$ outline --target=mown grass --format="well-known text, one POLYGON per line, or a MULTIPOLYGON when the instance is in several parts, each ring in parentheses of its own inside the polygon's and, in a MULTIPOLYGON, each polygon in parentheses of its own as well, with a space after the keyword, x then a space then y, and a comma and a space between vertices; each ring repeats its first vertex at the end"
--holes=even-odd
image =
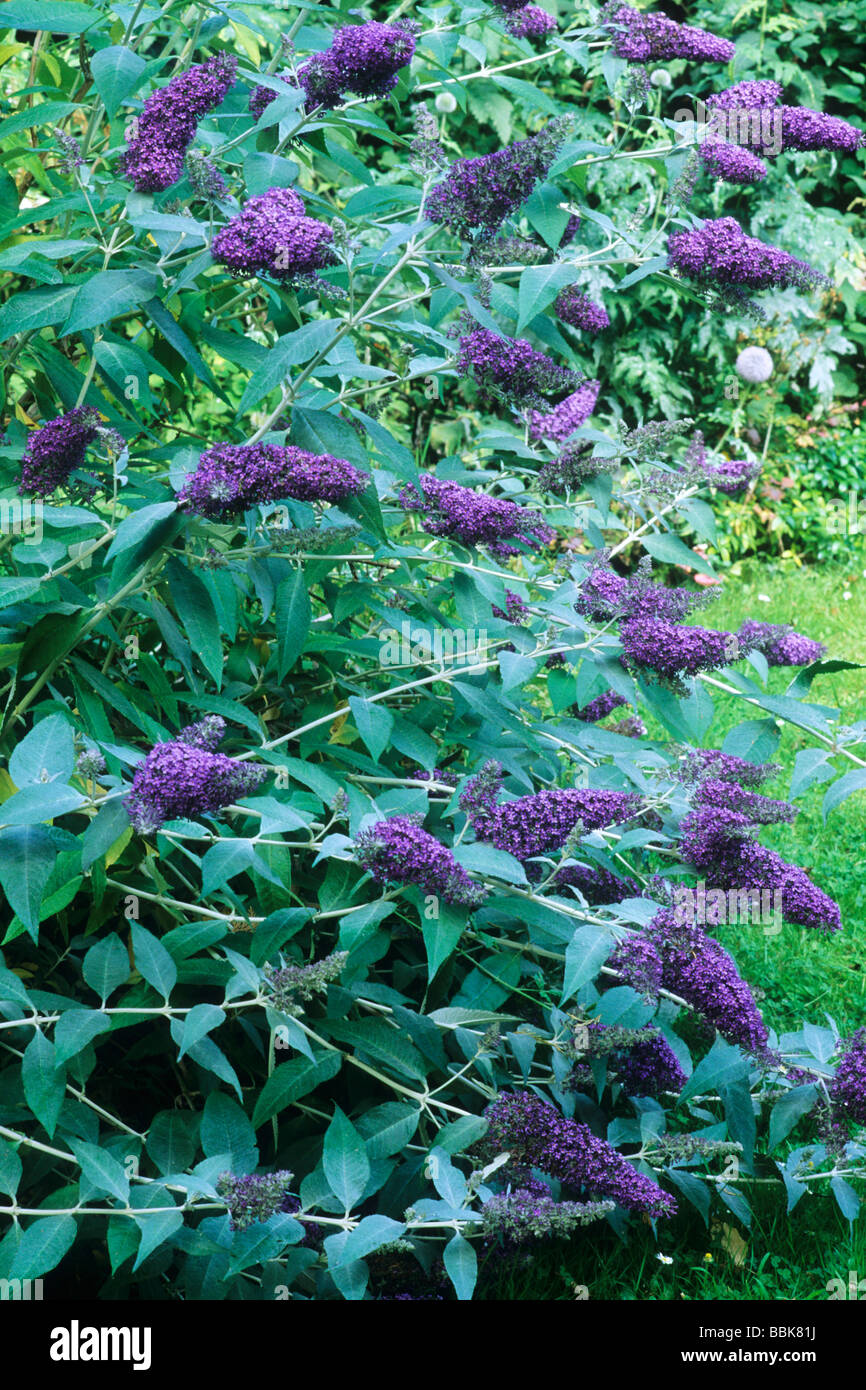
POLYGON ((604 1223, 587 1230, 579 1241, 538 1247, 528 1256, 502 1258, 494 1251, 483 1264, 480 1295, 489 1300, 569 1301, 582 1297, 594 1300, 700 1301, 785 1300, 827 1301, 835 1291, 829 1281, 842 1280, 847 1292, 850 1272, 866 1278, 866 1225, 861 1221, 850 1228, 830 1197, 819 1196, 803 1201, 790 1217, 785 1214, 785 1198, 769 1187, 750 1192, 755 1214, 751 1230, 746 1230, 731 1216, 712 1214, 709 1228, 682 1203, 680 1214, 673 1223, 661 1223, 657 1238, 649 1225, 634 1227, 625 1246, 604 1223))
MULTIPOLYGON (((771 1185, 746 1185, 755 1216, 750 1230, 714 1204, 709 1229, 685 1202, 674 1222, 635 1227, 626 1246, 602 1222, 571 1244, 557 1243, 519 1259, 489 1256, 482 1276, 482 1298, 509 1300, 575 1300, 584 1286, 589 1300, 711 1300, 824 1301, 831 1297, 830 1281, 866 1277, 866 1220, 849 1225, 830 1196, 805 1197, 790 1216, 782 1188, 771 1185)), ((796 800, 800 813, 793 825, 768 826, 760 840, 810 871, 817 883, 840 903, 844 929, 835 936, 785 925, 778 936, 765 936, 761 925, 719 927, 712 930, 732 953, 758 997, 767 1022, 778 1031, 795 1029, 827 1012, 846 1034, 866 1021, 866 793, 856 793, 823 820, 822 802, 826 787, 818 783, 796 800)), ((846 567, 810 568, 741 565, 739 577, 728 577, 715 604, 696 621, 734 631, 745 618, 791 623, 798 631, 827 643, 828 657, 866 663, 866 573, 862 556, 846 567)), ((841 723, 852 724, 866 717, 866 668, 816 677, 809 700, 839 709, 841 723)), ((761 790, 786 798, 797 752, 817 744, 807 732, 785 724, 774 760, 782 766, 777 778, 761 790)), ((739 698, 714 690, 715 715, 705 746, 721 747, 726 734, 744 720, 763 716, 739 698)), ((786 668, 769 671, 768 691, 781 695, 797 673, 786 668)), ((835 760, 839 775, 855 765, 839 755, 835 760)), ((649 718, 650 733, 662 732, 649 718)))
MULTIPOLYGON (((800 1027, 807 1018, 821 1022, 823 1012, 830 1013, 844 1034, 866 1022, 866 792, 856 792, 824 819, 821 808, 827 785, 815 784, 796 800, 800 812, 794 824, 771 825, 761 832, 761 842, 809 871, 817 884, 839 902, 844 930, 834 935, 785 925, 779 935, 766 935, 760 924, 722 926, 713 931, 733 955, 758 996, 768 1024, 778 1031, 800 1027)), ((829 658, 866 663, 866 574, 861 553, 858 566, 809 568, 793 566, 742 565, 742 576, 727 578, 716 601, 696 620, 710 626, 735 631, 746 617, 791 624, 799 631, 827 644, 829 658)), ((866 718, 866 669, 822 674, 813 681, 809 702, 839 709, 841 723, 849 725, 866 718)), ((797 753, 820 744, 808 732, 780 722, 781 740, 772 760, 781 765, 780 775, 761 789, 769 795, 786 799, 797 753)), ((716 713, 705 746, 721 747, 728 732, 744 721, 765 716, 739 698, 711 688, 716 713)), ((793 668, 771 668, 766 689, 774 695, 782 695, 797 673, 793 668)), ((834 760, 838 776, 856 765, 840 754, 834 760)), ((741 668, 757 679, 752 667, 741 668)), ((866 760, 862 744, 857 755, 866 760)))

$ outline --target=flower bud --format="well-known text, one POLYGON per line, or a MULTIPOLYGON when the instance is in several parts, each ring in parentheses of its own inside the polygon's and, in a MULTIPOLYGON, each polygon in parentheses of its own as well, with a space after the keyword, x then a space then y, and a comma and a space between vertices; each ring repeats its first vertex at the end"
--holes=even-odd
POLYGON ((773 373, 774 366, 772 357, 764 347, 750 346, 742 350, 736 359, 735 368, 738 375, 745 381, 752 384, 758 384, 767 381, 773 373))
POLYGON ((457 108, 457 101, 453 94, 444 90, 436 96, 434 103, 436 110, 443 114, 452 114, 457 108))

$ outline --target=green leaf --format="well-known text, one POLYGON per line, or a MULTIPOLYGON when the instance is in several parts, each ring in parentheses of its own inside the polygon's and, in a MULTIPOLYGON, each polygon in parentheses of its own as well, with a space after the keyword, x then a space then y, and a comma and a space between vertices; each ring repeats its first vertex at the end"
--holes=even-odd
POLYGON ((84 797, 72 787, 57 781, 28 785, 0 805, 0 820, 7 826, 35 826, 78 809, 85 801, 84 797))
POLYGON ((100 1196, 107 1195, 112 1196, 128 1205, 130 1186, 129 1177, 120 1162, 104 1149, 95 1144, 85 1142, 71 1137, 68 1142, 80 1165, 83 1177, 95 1188, 100 1196))
POLYGON ((54 1134, 58 1117, 65 1097, 65 1067, 57 1062, 54 1045, 37 1029, 24 1052, 21 1070, 24 1093, 28 1106, 51 1138, 54 1134))
POLYGON ((309 632, 312 619, 312 610, 306 581, 303 569, 295 569, 278 585, 275 607, 275 622, 278 652, 278 681, 282 683, 301 652, 309 632))
POLYGON ((457 847, 454 852, 455 859, 465 868, 481 875, 488 875, 508 883, 525 885, 527 881, 526 874, 522 864, 509 853, 479 842, 473 844, 457 847))
POLYGON ((103 102, 109 119, 113 119, 124 99, 135 90, 147 66, 144 59, 127 47, 121 46, 111 46, 93 53, 90 64, 96 87, 103 102))
POLYGON ((79 287, 59 336, 79 332, 83 329, 106 324, 112 319, 141 305, 153 295, 159 283, 156 275, 140 270, 127 269, 99 271, 79 287))
POLYGON ((834 782, 824 795, 822 806, 823 819, 826 822, 830 813, 848 797, 858 791, 866 789, 866 769, 853 769, 834 782))
POLYGON ((201 1142, 205 1155, 228 1154, 232 1156, 233 1171, 247 1171, 242 1165, 252 1156, 252 1168, 257 1161, 257 1151, 254 1127, 245 1112, 235 1099, 219 1091, 214 1091, 206 1098, 201 1123, 201 1142))
POLYGON ((4 340, 16 334, 33 331, 48 326, 56 326, 66 318, 78 291, 78 285, 63 285, 16 293, 0 307, 0 340, 4 340))
POLYGON ((592 922, 577 928, 566 951, 564 978, 560 1004, 564 1003, 575 995, 583 985, 594 979, 613 949, 615 944, 613 935, 607 927, 592 922))
POLYGON ((183 1020, 183 1040, 178 1056, 179 1061, 199 1039, 205 1036, 225 1021, 226 1017, 225 1011, 213 1004, 202 1003, 194 1006, 183 1020))
POLYGON ((376 1106, 359 1116, 356 1127, 364 1137, 368 1156, 372 1159, 388 1157, 401 1151, 411 1140, 417 1129, 421 1113, 419 1109, 408 1103, 393 1101, 376 1106))
POLYGON ((677 565, 685 565, 714 578, 715 572, 709 562, 690 548, 676 536, 670 533, 658 533, 641 537, 641 543, 644 549, 655 558, 664 562, 677 565))
POLYGON ((54 1040, 57 1064, 63 1063, 76 1056, 98 1036, 111 1028, 111 1018, 101 1011, 78 1009, 68 1009, 58 1020, 54 1029, 54 1040))
POLYGON ((37 824, 11 828, 0 832, 0 883, 11 907, 35 939, 38 931, 39 911, 44 889, 52 872, 57 856, 57 849, 48 831, 37 824))
POLYGON ((565 286, 575 282, 575 270, 573 266, 561 263, 528 267, 521 273, 518 298, 518 308, 519 316, 516 330, 518 334, 538 315, 548 307, 565 286))
MULTIPOLYGON (((133 1267, 134 1274, 146 1258, 167 1241, 183 1227, 183 1213, 179 1210, 175 1212, 162 1211, 149 1215, 136 1216, 133 1220, 141 1233, 141 1237, 133 1267)), ((144 1194, 137 1193, 137 1201, 144 1206, 149 1204, 165 1206, 170 1205, 172 1200, 171 1195, 163 1188, 154 1185, 145 1190, 144 1194)))
POLYGON ((811 1112, 814 1107, 818 1091, 816 1083, 809 1083, 792 1088, 775 1103, 770 1114, 769 1135, 769 1150, 776 1148, 789 1134, 799 1120, 811 1112))
POLYGON ((670 1166, 665 1169, 666 1176, 679 1190, 682 1194, 699 1212, 705 1225, 708 1226, 711 1200, 711 1196, 708 1185, 687 1171, 670 1166))
POLYGON ((680 1097, 681 1103, 696 1094, 717 1092, 720 1087, 738 1081, 748 1074, 749 1066, 740 1049, 718 1036, 709 1053, 699 1062, 683 1090, 680 1097))
POLYGON ((71 776, 75 764, 74 741, 74 731, 68 720, 63 715, 51 715, 36 724, 14 749, 10 757, 8 767, 10 776, 18 788, 55 779, 66 780, 71 776))
POLYGON ((206 898, 225 883, 251 867, 255 857, 255 852, 251 841, 246 839, 233 839, 216 843, 206 852, 202 860, 202 894, 206 898))
POLYGON ((58 1265, 73 1244, 77 1234, 77 1224, 70 1215, 55 1216, 47 1215, 33 1220, 24 1232, 9 1272, 10 1277, 22 1279, 40 1278, 58 1265))
POLYGON ((238 405, 237 412, 239 417, 247 413, 275 388, 286 381, 290 367, 303 364, 315 357, 333 338, 335 330, 332 320, 314 320, 280 339, 270 350, 262 366, 255 371, 249 381, 238 405))
POLYGON ((388 710, 381 705, 356 696, 350 696, 348 700, 356 727, 374 760, 378 761, 388 745, 394 722, 393 717, 388 710))
POLYGON ((761 763, 771 760, 779 745, 780 735, 775 721, 769 719, 745 721, 729 732, 723 742, 722 751, 755 763, 761 763))
POLYGON ((130 825, 129 816, 120 799, 104 804, 88 826, 82 838, 82 851, 81 866, 84 873, 113 846, 130 825))
POLYGON ((325 1135, 322 1161, 325 1175, 331 1189, 340 1200, 347 1212, 359 1201, 366 1188, 370 1175, 370 1165, 363 1139, 340 1108, 336 1106, 334 1117, 325 1135))
POLYGON ((171 991, 177 981, 177 968, 174 960, 158 938, 134 921, 130 924, 135 967, 144 979, 167 1001, 171 991))
POLYGON ((158 298, 151 298, 143 307, 145 312, 164 338, 175 351, 179 353, 197 378, 202 381, 222 400, 228 404, 227 399, 204 360, 184 330, 158 298))
MULTIPOLYGON (((10 116, 0 124, 0 140, 24 130, 39 126, 53 125, 77 109, 76 104, 71 102, 49 101, 27 107, 10 116)), ((5 28, 7 22, 8 5, 4 4, 0 17, 5 28)))
POLYGON ((5 1139, 0 1138, 0 1192, 9 1197, 14 1201, 23 1170, 23 1165, 18 1154, 5 1139))
POLYGON ((253 1127, 257 1129, 320 1084, 333 1078, 339 1071, 342 1064, 342 1056, 336 1051, 319 1053, 314 1063, 304 1058, 294 1058, 279 1065, 265 1083, 258 1098, 253 1115, 253 1127))
POLYGON ((383 1215, 372 1215, 363 1218, 356 1228, 350 1231, 336 1260, 329 1261, 328 1269, 332 1275, 334 1270, 363 1258, 382 1246, 400 1238, 405 1229, 405 1224, 383 1215))
POLYGON ((147 1135, 146 1150, 148 1155, 162 1174, 179 1173, 190 1167, 195 1157, 197 1147, 196 1138, 199 1116, 184 1111, 173 1109, 159 1112, 154 1116, 147 1135))
POLYGON ((477 1279, 477 1259, 474 1248, 460 1233, 454 1235, 445 1248, 443 1256, 446 1271, 454 1287, 459 1301, 471 1301, 477 1279))
POLYGON ((15 974, 4 966, 0 964, 0 1001, 11 1000, 22 1003, 28 1008, 32 1007, 29 998, 26 988, 22 980, 15 974))
POLYGON ((150 505, 134 512, 121 522, 106 554, 107 561, 144 541, 151 532, 156 530, 163 520, 177 511, 177 503, 173 501, 150 505))
POLYGON ((467 927, 468 915, 466 908, 445 904, 440 900, 438 904, 438 915, 432 919, 422 916, 421 928, 427 956, 428 968, 428 981, 432 982, 437 973, 452 954, 467 927))
POLYGON ((114 990, 129 979, 131 969, 128 951, 126 946, 117 934, 112 933, 98 942, 88 950, 83 962, 82 971, 85 981, 99 996, 104 1004, 107 999, 114 990))
POLYGON ((219 621, 211 595, 202 580, 178 560, 173 559, 165 569, 172 597, 179 617, 194 652, 198 654, 205 668, 219 689, 222 681, 223 655, 219 621))

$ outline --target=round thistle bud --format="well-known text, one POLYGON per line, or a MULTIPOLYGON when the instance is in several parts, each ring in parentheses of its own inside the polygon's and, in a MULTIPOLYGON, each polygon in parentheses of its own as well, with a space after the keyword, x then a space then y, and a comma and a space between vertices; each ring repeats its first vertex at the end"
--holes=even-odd
POLYGON ((443 91, 436 96, 434 104, 437 111, 443 114, 452 114, 457 108, 457 101, 451 92, 443 91))
POLYGON ((773 373, 774 367, 773 360, 769 352, 764 347, 750 346, 742 350, 736 359, 735 370, 742 380, 752 384, 758 384, 767 381, 773 373))
POLYGON ((652 85, 661 88, 667 89, 671 88, 673 79, 669 71, 663 68, 656 68, 650 74, 650 81, 652 85))

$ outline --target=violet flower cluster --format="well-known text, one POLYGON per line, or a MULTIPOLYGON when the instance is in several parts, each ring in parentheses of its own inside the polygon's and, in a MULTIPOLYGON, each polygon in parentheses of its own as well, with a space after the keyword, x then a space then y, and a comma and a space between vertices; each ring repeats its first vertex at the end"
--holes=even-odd
POLYGON ((557 117, 537 134, 487 155, 459 159, 449 167, 443 179, 430 190, 424 205, 424 216, 433 222, 446 225, 459 235, 469 239, 474 233, 492 234, 527 201, 538 182, 545 177, 565 137, 566 121, 557 117))
POLYGON ((266 965, 263 972, 271 992, 270 1002, 277 1011, 288 1016, 299 1016, 304 1012, 302 1005, 312 999, 316 993, 324 991, 329 984, 338 980, 348 959, 348 951, 330 953, 318 961, 305 965, 291 964, 278 967, 266 965))
POLYGON ((561 444, 584 424, 593 412, 600 389, 600 382, 596 380, 587 380, 550 411, 530 410, 528 418, 529 438, 534 441, 549 439, 561 444))
POLYGON ((242 1231, 256 1222, 264 1222, 281 1210, 294 1174, 288 1170, 277 1170, 266 1174, 237 1175, 229 1172, 220 1175, 215 1185, 218 1196, 225 1202, 230 1215, 232 1231, 242 1231))
POLYGON ((687 785, 697 783, 709 778, 730 783, 738 783, 744 787, 756 787, 771 779, 781 770, 780 765, 768 763, 755 764, 739 757, 713 749, 688 749, 677 768, 676 779, 687 785))
POLYGON ((652 1180, 637 1171, 628 1159, 584 1125, 561 1115, 554 1107, 530 1091, 511 1094, 503 1093, 484 1111, 489 1125, 484 1141, 485 1149, 493 1155, 507 1151, 510 1155, 509 1169, 524 1174, 534 1167, 575 1189, 586 1189, 634 1213, 644 1213, 651 1217, 669 1217, 676 1213, 678 1203, 652 1180))
POLYGON ((663 1092, 679 1093, 687 1079, 670 1045, 662 1034, 649 1024, 642 1031, 647 1035, 638 1040, 624 1053, 615 1052, 612 1056, 611 1066, 627 1095, 654 1097, 663 1092))
POLYGON ((242 797, 249 796, 268 777, 270 770, 267 766, 241 762, 212 750, 224 733, 224 721, 215 716, 209 736, 202 734, 202 724, 194 724, 183 730, 174 739, 155 745, 136 769, 130 792, 124 803, 134 829, 141 835, 151 834, 165 822, 177 819, 197 819, 204 815, 213 814, 242 797), (208 747, 202 742, 207 737, 208 747))
POLYGON ((378 883, 414 884, 426 894, 438 896, 446 903, 465 906, 473 910, 486 899, 486 890, 475 883, 455 860, 451 852, 420 825, 418 816, 404 815, 383 820, 358 834, 355 843, 356 860, 378 883))
POLYGON ((333 249, 334 234, 328 225, 306 215, 303 200, 292 188, 270 188, 263 193, 248 199, 237 216, 216 234, 211 248, 214 259, 228 268, 234 276, 245 277, 266 273, 284 283, 312 274, 333 264, 337 258, 333 249))
POLYGON ((366 98, 385 97, 397 84, 401 69, 409 65, 414 55, 419 25, 410 20, 401 20, 391 24, 374 21, 358 25, 344 26, 336 30, 329 48, 313 57, 298 70, 298 81, 306 93, 308 110, 319 106, 334 108, 350 93, 366 98))
MULTIPOLYGON (((803 152, 825 150, 854 154, 866 141, 866 132, 837 117, 805 107, 780 104, 782 89, 780 84, 772 80, 743 81, 709 97, 706 104, 713 111, 747 113, 731 128, 728 122, 729 138, 772 156, 790 150, 803 152)), ((711 118, 711 127, 717 123, 711 118)))
POLYGON ((408 511, 421 512, 421 526, 429 535, 447 536, 467 546, 486 545, 494 556, 503 558, 521 553, 521 546, 537 549, 549 544, 556 534, 545 522, 541 512, 525 508, 505 498, 495 498, 455 483, 425 475, 419 479, 419 488, 410 484, 399 493, 400 504, 408 511))
POLYGON ((660 619, 638 617, 621 623, 619 631, 624 663, 637 671, 652 672, 674 682, 687 675, 692 676, 701 671, 719 669, 745 653, 747 644, 736 635, 727 631, 680 625, 660 619))
POLYGON ((605 621, 616 616, 638 619, 657 619, 671 623, 679 622, 694 609, 707 603, 706 595, 681 587, 656 584, 652 581, 650 565, 642 561, 636 572, 629 576, 620 575, 602 560, 593 565, 581 585, 580 595, 573 606, 578 613, 595 621, 605 621))
POLYGON ((537 5, 528 4, 515 11, 511 12, 506 20, 506 27, 515 37, 524 38, 543 38, 557 29, 557 21, 551 14, 537 5))
POLYGON ((744 892, 779 893, 783 919, 798 925, 834 932, 841 928, 841 914, 837 903, 814 884, 805 870, 784 860, 779 854, 756 843, 752 837, 753 827, 758 823, 753 813, 702 804, 685 817, 681 827, 683 835, 679 850, 685 861, 705 876, 708 888, 744 892))
POLYGON ((215 521, 239 515, 253 506, 271 503, 284 498, 337 503, 363 492, 369 483, 369 475, 362 473, 347 461, 328 455, 315 455, 297 447, 261 443, 252 445, 217 445, 203 452, 195 471, 187 477, 178 495, 179 500, 188 503, 194 511, 215 521))
POLYGON ((558 869, 553 881, 556 887, 569 886, 577 888, 590 906, 608 905, 620 902, 627 898, 641 896, 641 889, 636 880, 621 877, 600 866, 589 866, 578 864, 566 864, 558 869))
POLYGON ((168 188, 181 177, 185 153, 195 136, 199 118, 220 105, 234 82, 237 70, 237 57, 223 52, 210 57, 205 61, 172 78, 166 86, 155 91, 148 97, 141 112, 135 119, 134 133, 127 139, 127 149, 121 160, 122 171, 139 192, 155 192, 168 188))
POLYGON ((495 1195, 486 1202, 481 1210, 481 1224, 485 1244, 499 1244, 510 1250, 543 1239, 567 1239, 577 1230, 600 1219, 615 1209, 616 1203, 612 1201, 582 1202, 556 1202, 549 1193, 542 1195, 524 1187, 519 1187, 512 1191, 495 1195))
POLYGON ((506 588, 505 593, 506 606, 505 611, 496 605, 492 605, 492 611, 494 616, 517 625, 523 624, 529 617, 529 608, 521 597, 512 591, 506 588))
POLYGON ((597 304, 575 286, 568 286, 559 294, 554 303, 554 311, 559 319, 573 327, 595 334, 599 333, 610 326, 610 319, 604 307, 597 304))
POLYGON ((707 220, 695 229, 672 233, 668 239, 669 264, 685 277, 699 284, 714 287, 757 290, 790 287, 808 288, 828 278, 807 263, 791 256, 785 251, 747 235, 733 217, 707 220))
POLYGON ((562 847, 579 825, 587 832, 632 819, 643 810, 643 798, 638 794, 600 788, 583 788, 546 790, 499 804, 497 799, 501 781, 501 767, 491 760, 467 785, 460 797, 460 806, 472 824, 477 838, 522 860, 562 847))
POLYGON ((866 1125, 866 1028, 859 1028, 846 1043, 833 1080, 828 1087, 828 1093, 835 1112, 859 1125, 866 1125))
POLYGON ((707 173, 724 182, 737 185, 751 185, 762 181, 767 177, 768 171, 766 164, 754 153, 738 145, 714 139, 709 139, 701 143, 697 151, 698 157, 707 173))
POLYGON ((759 475, 763 466, 761 460, 724 460, 716 464, 704 463, 704 472, 707 479, 718 491, 728 496, 735 497, 744 492, 759 475))
POLYGON ((543 407, 547 396, 556 395, 561 397, 581 384, 584 379, 574 371, 560 366, 544 354, 534 349, 527 340, 507 338, 484 328, 477 328, 459 339, 458 375, 470 375, 479 387, 481 404, 489 405, 497 401, 507 401, 519 406, 543 407))
POLYGON ((96 437, 101 423, 99 412, 91 407, 77 407, 49 421, 29 435, 26 448, 22 457, 19 493, 46 497, 65 484, 73 471, 81 467, 84 461, 87 447, 96 437))
POLYGON ((596 697, 580 710, 576 705, 572 709, 573 716, 582 722, 594 723, 604 718, 615 709, 628 704, 627 698, 610 689, 596 697))
POLYGON ((612 36, 614 50, 617 56, 631 62, 642 63, 680 59, 726 63, 735 56, 735 44, 700 28, 680 24, 659 12, 644 13, 616 0, 610 0, 601 11, 600 23, 612 36))
POLYGON ((663 988, 681 997, 727 1040, 755 1052, 766 1043, 768 1032, 748 984, 741 977, 733 960, 717 941, 706 934, 700 926, 681 921, 672 910, 664 908, 639 932, 633 934, 620 945, 608 962, 624 981, 640 992, 651 995, 663 988))
POLYGON ((766 623, 756 620, 746 620, 741 625, 738 635, 754 649, 762 653, 770 666, 804 666, 820 660, 826 655, 827 647, 823 644, 798 633, 790 625, 766 623))

